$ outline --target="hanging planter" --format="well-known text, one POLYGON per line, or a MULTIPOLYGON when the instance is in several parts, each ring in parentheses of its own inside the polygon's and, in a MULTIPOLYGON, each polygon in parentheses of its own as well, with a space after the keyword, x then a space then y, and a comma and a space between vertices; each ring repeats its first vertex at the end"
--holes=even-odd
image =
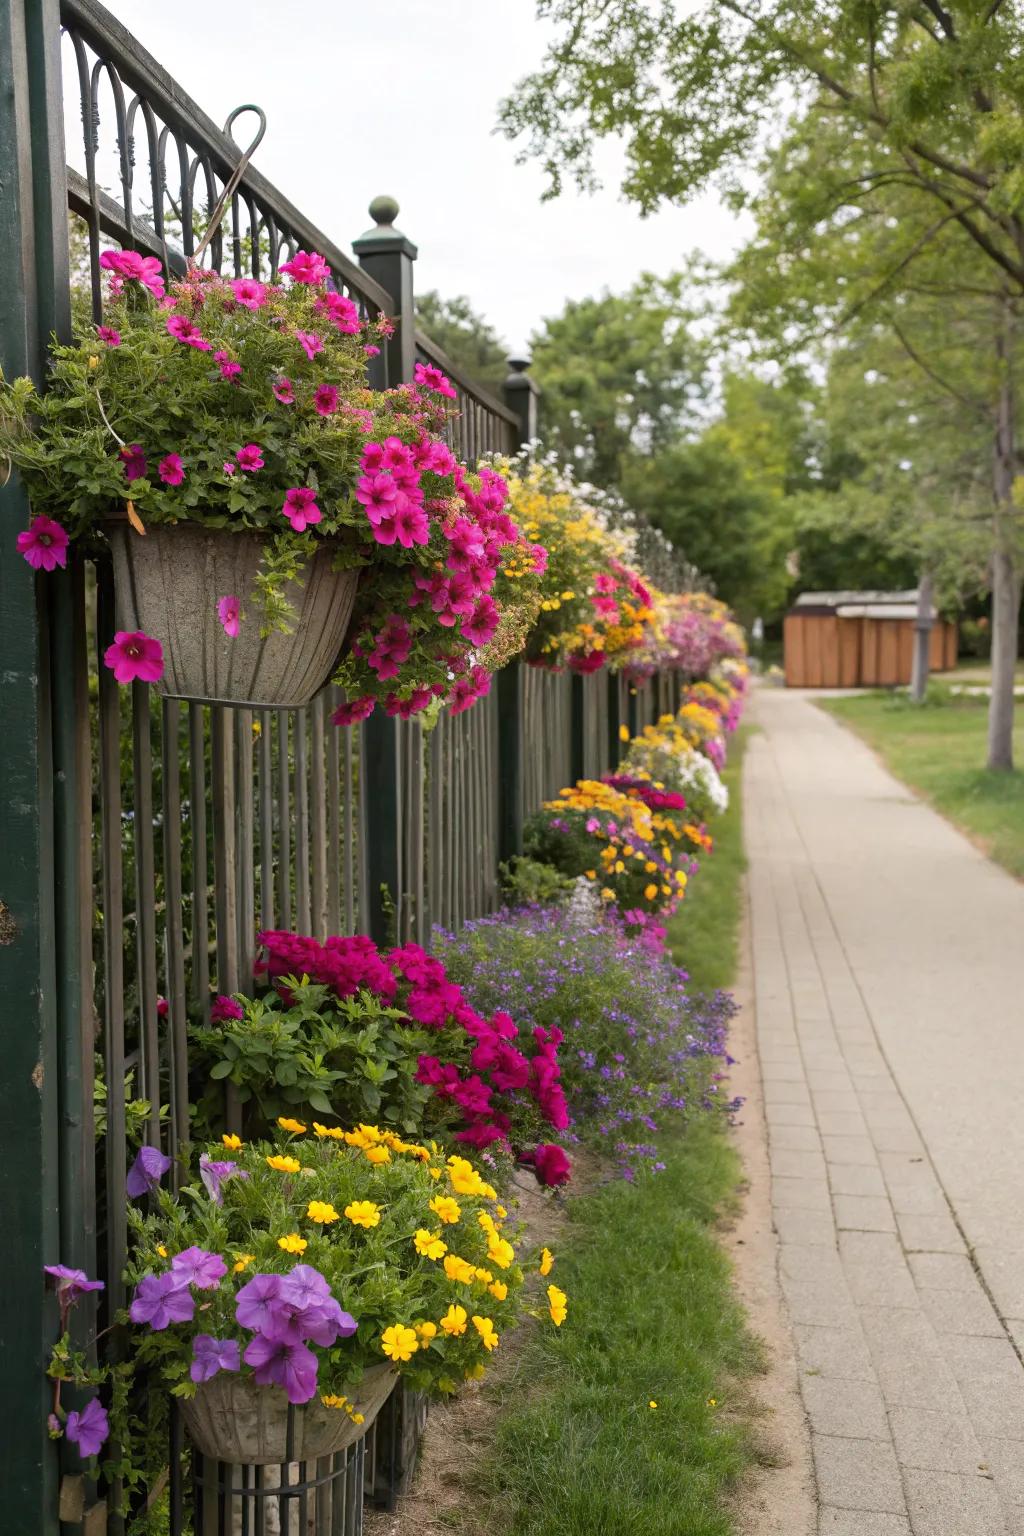
POLYGON ((323 540, 305 567, 283 585, 280 593, 293 615, 289 628, 265 631, 258 622, 237 622, 237 634, 230 634, 210 594, 231 594, 241 614, 252 613, 257 607, 258 580, 267 540, 260 532, 205 528, 199 524, 154 524, 141 536, 125 516, 103 524, 114 564, 117 629, 122 632, 142 632, 160 642, 164 660, 163 674, 156 686, 165 695, 214 704, 285 707, 305 706, 328 678, 340 654, 351 617, 359 575, 357 570, 333 570, 334 545, 323 540))
POLYGON ((394 1368, 386 1363, 368 1369, 350 1396, 351 1413, 315 1401, 293 1408, 281 1388, 257 1385, 252 1378, 222 1373, 197 1388, 194 1398, 182 1400, 182 1412, 191 1442, 203 1455, 222 1462, 240 1465, 262 1465, 309 1461, 341 1451, 367 1433, 391 1393, 397 1378, 394 1368))

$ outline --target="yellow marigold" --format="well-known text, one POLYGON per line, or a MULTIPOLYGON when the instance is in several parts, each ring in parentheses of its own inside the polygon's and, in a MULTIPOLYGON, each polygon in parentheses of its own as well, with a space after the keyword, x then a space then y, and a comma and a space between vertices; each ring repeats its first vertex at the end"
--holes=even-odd
POLYGON ((305 1125, 297 1120, 289 1117, 279 1117, 277 1122, 280 1128, 288 1132, 296 1134, 305 1134, 307 1129, 305 1125))
POLYGON ((494 1350, 500 1342, 499 1336, 495 1330, 493 1322, 490 1318, 474 1315, 471 1320, 479 1335, 484 1348, 489 1352, 494 1350))
POLYGON ((488 1211, 482 1209, 478 1214, 478 1224, 489 1236, 497 1233, 498 1229, 494 1219, 488 1211))
POLYGON ((290 1173, 298 1173, 302 1166, 296 1158, 285 1155, 271 1155, 266 1157, 266 1164, 274 1170, 290 1173))
POLYGON ((314 1121, 313 1126, 314 1131, 319 1138, 344 1139, 344 1133, 340 1127, 328 1127, 318 1122, 314 1121))
POLYGON ((341 1409, 346 1408, 348 1400, 345 1396, 334 1394, 323 1394, 320 1400, 323 1405, 330 1408, 341 1409))
POLYGON ((249 1265, 255 1261, 255 1255, 247 1253, 239 1253, 235 1255, 235 1261, 233 1265, 233 1273, 243 1273, 249 1265))
POLYGON ((506 1300, 508 1295, 508 1287, 506 1283, 502 1281, 494 1281, 488 1287, 489 1292, 498 1300, 502 1302, 506 1300))
POLYGON ((461 1208, 458 1203, 452 1196, 438 1195, 429 1200, 429 1208, 444 1224, 455 1224, 459 1222, 461 1215, 461 1208))
POLYGON ((296 1233, 290 1233, 278 1239, 278 1246, 284 1251, 293 1254, 302 1254, 306 1249, 308 1245, 306 1240, 296 1233))
POLYGON ((508 1268, 514 1260, 515 1256, 513 1246, 506 1239, 499 1237, 492 1237, 488 1246, 488 1259, 498 1267, 502 1269, 508 1268))
POLYGON ((376 1227, 380 1222, 381 1216, 379 1207, 374 1201, 365 1200, 352 1202, 344 1208, 344 1215, 352 1224, 366 1228, 376 1227))
POLYGON ((480 1176, 469 1161, 454 1155, 448 1158, 448 1175, 453 1188, 457 1193, 465 1195, 480 1195, 483 1191, 483 1182, 480 1176))
POLYGON ((561 1326, 567 1316, 567 1294, 551 1283, 547 1288, 547 1295, 551 1319, 556 1326, 561 1326))
POLYGON ((382 1145, 364 1147, 364 1155, 373 1164, 383 1164, 391 1161, 391 1154, 388 1148, 382 1145))
POLYGON ((539 1268, 539 1273, 545 1277, 551 1272, 554 1264, 554 1257, 548 1247, 543 1247, 541 1254, 539 1268))
POLYGON ((428 1343, 437 1335, 438 1329, 437 1325, 431 1321, 422 1321, 414 1324, 415 1330, 423 1343, 428 1343))
POLYGON ((419 1229, 414 1235, 413 1241, 417 1252, 422 1256, 435 1261, 444 1257, 447 1252, 447 1246, 436 1233, 432 1233, 425 1229, 419 1229))
POLYGON ((159 1256, 163 1258, 168 1257, 168 1250, 165 1245, 159 1243, 156 1247, 156 1251, 159 1256))
POLYGON ((308 1205, 307 1214, 308 1219, 320 1225, 326 1225, 340 1220, 339 1214, 331 1203, 317 1200, 311 1200, 308 1205))
POLYGON ((381 1347, 386 1356, 396 1362, 407 1362, 420 1346, 418 1337, 414 1329, 397 1323, 386 1329, 381 1337, 381 1347))
POLYGON ((444 1259, 444 1269, 448 1278, 457 1283, 470 1284, 475 1276, 475 1266, 459 1256, 449 1253, 444 1259))
POLYGON ((644 892, 645 898, 649 901, 654 901, 658 894, 658 888, 656 884, 652 882, 645 887, 644 892))
POLYGON ((435 1167, 431 1167, 429 1170, 431 1177, 435 1180, 439 1180, 441 1177, 441 1170, 435 1167))
POLYGON ((221 1139, 225 1148, 232 1150, 238 1150, 243 1146, 243 1142, 240 1136, 234 1133, 223 1133, 221 1139))
POLYGON ((508 1211, 503 1205, 497 1204, 495 1208, 496 1214, 500 1220, 505 1220, 508 1216, 508 1211))
POLYGON ((620 741, 626 743, 630 742, 630 733, 627 725, 621 723, 618 733, 620 741))
POLYGON ((493 1281, 493 1274, 485 1268, 477 1266, 474 1271, 474 1277, 477 1282, 488 1284, 493 1281))
POLYGON ((440 1321, 441 1328, 448 1336, 458 1336, 466 1333, 468 1314, 463 1307, 453 1303, 449 1307, 446 1314, 440 1321))

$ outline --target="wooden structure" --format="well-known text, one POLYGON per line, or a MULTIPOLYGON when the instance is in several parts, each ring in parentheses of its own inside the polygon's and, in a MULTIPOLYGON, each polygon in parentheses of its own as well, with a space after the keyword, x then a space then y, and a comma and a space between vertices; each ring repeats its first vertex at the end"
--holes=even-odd
MULTIPOLYGON (((786 685, 794 687, 887 687, 909 684, 911 680, 917 611, 917 594, 914 590, 890 593, 872 592, 814 592, 801 594, 784 620, 784 664, 786 685)), ((930 668, 937 671, 954 667, 957 659, 957 625, 941 619, 933 609, 930 642, 930 668)))

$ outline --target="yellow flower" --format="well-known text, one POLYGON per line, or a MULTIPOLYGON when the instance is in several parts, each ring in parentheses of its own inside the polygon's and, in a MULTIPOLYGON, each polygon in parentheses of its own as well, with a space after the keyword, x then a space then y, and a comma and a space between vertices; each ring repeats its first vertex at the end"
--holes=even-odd
POLYGON ((657 1402, 654 1400, 649 1400, 649 1408, 652 1410, 656 1410, 658 1406, 657 1402))
POLYGON ((365 1415, 359 1412, 352 1412, 349 1410, 351 1419, 354 1424, 361 1425, 365 1419, 365 1415))
POLYGON ((596 871, 592 870, 586 870, 585 873, 585 877, 589 880, 596 880, 596 871))
POLYGON ((439 1180, 441 1177, 441 1170, 435 1167, 431 1167, 429 1170, 431 1177, 435 1180, 439 1180))
POLYGON ((345 1396, 334 1394, 325 1394, 321 1396, 321 1403, 330 1408, 341 1409, 346 1408, 348 1400, 345 1396))
POLYGON ((308 1205, 307 1216, 311 1221, 323 1225, 332 1223, 340 1219, 339 1214, 331 1203, 312 1199, 308 1205))
POLYGON ((313 1126, 316 1135, 321 1138, 343 1139, 345 1133, 338 1127, 328 1127, 318 1122, 314 1121, 313 1126))
POLYGON ((497 1235, 498 1229, 493 1217, 487 1211, 483 1210, 478 1213, 478 1223, 480 1226, 489 1237, 497 1235))
POLYGON ((380 1145, 365 1147, 364 1154, 369 1161, 374 1164, 382 1164, 390 1162, 391 1158, 391 1153, 387 1147, 380 1145))
POLYGON ((707 1406, 713 1408, 717 1407, 717 1399, 713 1397, 709 1397, 707 1401, 707 1406))
POLYGON ((473 1324, 477 1331, 485 1348, 489 1352, 493 1351, 498 1345, 500 1341, 499 1337, 494 1328, 494 1324, 490 1318, 474 1315, 472 1319, 473 1324))
POLYGON ((630 733, 627 725, 621 723, 618 733, 620 742, 628 743, 630 739, 630 733))
POLYGON ((353 1202, 344 1208, 344 1216, 355 1225, 370 1228, 379 1224, 381 1219, 380 1210, 375 1202, 366 1200, 353 1202))
POLYGON ((444 1267, 447 1277, 454 1282, 468 1284, 472 1282, 475 1277, 475 1267, 467 1261, 456 1255, 449 1253, 444 1260, 444 1267))
POLYGON ((277 1122, 280 1128, 291 1133, 298 1134, 305 1134, 307 1129, 305 1125, 295 1119, 287 1117, 279 1117, 277 1122))
POLYGON ((233 1273, 241 1273, 245 1271, 249 1264, 255 1261, 255 1255, 247 1253, 238 1253, 235 1257, 235 1261, 233 1268, 233 1273))
POLYGON ((464 1375, 464 1379, 469 1380, 478 1380, 483 1378, 487 1372, 482 1362, 478 1362, 473 1366, 465 1371, 464 1375))
POLYGON ((157 1244, 156 1251, 161 1258, 168 1258, 168 1250, 164 1244, 157 1244))
POLYGON ((447 1252, 447 1246, 441 1239, 439 1234, 432 1233, 425 1229, 419 1229, 415 1234, 413 1239, 416 1250, 420 1255, 436 1261, 444 1257, 447 1252))
POLYGON ((427 1343, 437 1335, 438 1329, 437 1325, 431 1321, 424 1321, 414 1324, 415 1329, 422 1342, 427 1343))
POLYGON ((231 1133, 224 1133, 222 1136, 222 1142, 225 1148, 232 1150, 239 1150, 243 1145, 242 1139, 237 1134, 231 1133))
POLYGON ((396 1324, 386 1329, 382 1335, 381 1344, 382 1351, 392 1360, 396 1362, 408 1361, 419 1348, 419 1340, 414 1329, 400 1324, 396 1324))
POLYGON ((278 1239, 278 1245, 283 1251, 294 1254, 302 1254, 308 1246, 307 1241, 296 1233, 292 1233, 278 1239))
POLYGON ((485 1268, 480 1267, 476 1267, 474 1271, 474 1277, 476 1281, 486 1284, 490 1284, 493 1280, 493 1274, 485 1268))
POLYGON ((539 1273, 545 1277, 551 1272, 554 1264, 554 1258, 548 1247, 542 1249, 539 1267, 539 1273))
POLYGON ((467 1314, 464 1308, 456 1304, 451 1304, 447 1312, 440 1322, 441 1329, 450 1336, 458 1336, 466 1332, 467 1324, 467 1314))
POLYGON ((567 1316, 567 1294, 551 1283, 547 1288, 547 1295, 551 1319, 555 1326, 560 1326, 567 1316))
POLYGON ((461 1208, 455 1199, 449 1196, 439 1195, 432 1198, 429 1204, 429 1208, 444 1224, 454 1224, 459 1222, 461 1215, 461 1208))
POLYGON ((488 1286, 489 1293, 501 1302, 506 1301, 508 1294, 508 1287, 506 1283, 501 1281, 495 1281, 488 1286))
POLYGON ((601 890, 601 896, 603 900, 610 902, 614 901, 615 897, 614 891, 606 887, 601 890))
POLYGON ((275 1170, 290 1173, 300 1172, 301 1166, 299 1161, 293 1157, 285 1155, 272 1155, 266 1157, 267 1165, 275 1170))
POLYGON ((457 1193, 465 1195, 480 1195, 483 1191, 483 1180, 467 1159, 452 1155, 448 1160, 448 1170, 450 1182, 457 1193))
POLYGON ((645 898, 649 901, 654 901, 658 894, 658 886, 652 882, 645 887, 644 892, 645 898))
POLYGON ((506 1239, 496 1236, 491 1236, 488 1247, 488 1259, 499 1268, 507 1269, 515 1259, 514 1247, 506 1239))
POLYGON ((507 1209, 499 1203, 495 1208, 497 1216, 501 1220, 507 1219, 508 1213, 507 1209))

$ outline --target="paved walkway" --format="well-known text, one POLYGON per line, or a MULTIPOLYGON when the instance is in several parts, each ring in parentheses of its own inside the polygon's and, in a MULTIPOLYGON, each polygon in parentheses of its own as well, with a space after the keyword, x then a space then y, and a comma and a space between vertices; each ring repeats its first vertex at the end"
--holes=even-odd
POLYGON ((799 693, 764 688, 758 692, 744 784, 758 1035, 764 1084, 781 1280, 798 1345, 803 1395, 813 1440, 823 1536, 1024 1536, 1024 1211, 1024 888, 983 858, 966 840, 883 771, 869 750, 799 693))

